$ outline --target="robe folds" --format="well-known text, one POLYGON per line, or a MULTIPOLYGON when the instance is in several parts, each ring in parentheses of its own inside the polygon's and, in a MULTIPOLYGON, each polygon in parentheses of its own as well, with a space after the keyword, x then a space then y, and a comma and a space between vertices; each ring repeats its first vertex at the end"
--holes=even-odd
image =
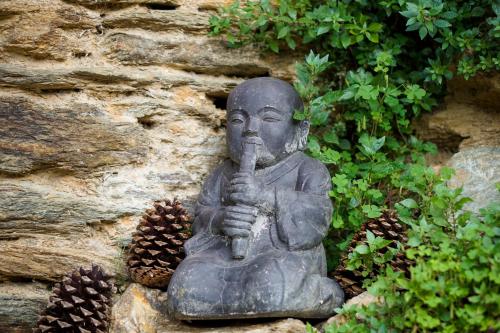
POLYGON ((326 265, 325 252, 321 241, 327 232, 332 214, 332 204, 328 196, 331 185, 329 173, 324 165, 300 152, 296 152, 272 166, 256 170, 255 176, 274 191, 275 205, 261 207, 256 221, 252 227, 247 254, 243 260, 233 260, 231 252, 231 240, 218 232, 212 225, 223 218, 224 210, 230 203, 228 189, 233 174, 238 171, 238 165, 228 160, 215 169, 206 181, 197 202, 193 227, 193 237, 185 243, 186 257, 176 270, 169 284, 167 305, 169 313, 177 319, 206 319, 292 316, 306 318, 320 318, 329 316, 343 303, 343 293, 336 282, 326 277, 326 265))

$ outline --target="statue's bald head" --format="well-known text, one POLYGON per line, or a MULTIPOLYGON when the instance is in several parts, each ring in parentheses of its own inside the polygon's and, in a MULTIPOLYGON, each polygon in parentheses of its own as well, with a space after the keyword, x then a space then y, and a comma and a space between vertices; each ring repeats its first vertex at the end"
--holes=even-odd
POLYGON ((275 104, 285 111, 285 110, 293 114, 294 110, 303 110, 303 102, 293 86, 286 82, 275 78, 267 77, 258 77, 245 81, 232 90, 228 98, 228 111, 232 106, 254 104, 259 102, 266 103, 275 104))
POLYGON ((241 153, 241 146, 246 137, 252 136, 260 138, 263 144, 257 158, 257 164, 263 166, 270 165, 299 149, 304 149, 308 130, 308 122, 298 122, 293 119, 294 112, 303 109, 303 104, 299 95, 289 83, 281 80, 267 77, 249 79, 239 85, 230 93, 227 104, 227 142, 231 158, 237 162, 241 153))

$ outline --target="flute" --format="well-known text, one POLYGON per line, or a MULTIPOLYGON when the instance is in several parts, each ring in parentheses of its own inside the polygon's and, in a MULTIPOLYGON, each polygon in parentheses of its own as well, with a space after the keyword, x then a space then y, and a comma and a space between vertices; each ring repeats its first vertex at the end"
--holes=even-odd
MULTIPOLYGON (((243 143, 242 154, 240 160, 240 167, 239 172, 250 173, 252 176, 255 172, 256 162, 256 143, 247 141, 243 143)), ((233 259, 238 259, 240 260, 245 258, 248 248, 248 244, 249 242, 248 237, 234 237, 232 240, 232 253, 233 259)))

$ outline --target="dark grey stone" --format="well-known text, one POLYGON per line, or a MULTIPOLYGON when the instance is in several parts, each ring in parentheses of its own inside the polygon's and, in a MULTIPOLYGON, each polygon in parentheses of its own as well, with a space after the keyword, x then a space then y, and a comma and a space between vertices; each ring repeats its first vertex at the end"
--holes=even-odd
POLYGON ((343 302, 343 292, 336 282, 326 277, 325 251, 321 242, 327 231, 332 216, 332 205, 327 193, 331 187, 330 176, 325 166, 301 152, 305 147, 309 127, 307 122, 293 121, 294 110, 303 108, 302 101, 292 86, 283 81, 271 78, 255 78, 240 84, 229 95, 227 111, 227 142, 230 158, 216 168, 206 181, 197 202, 193 227, 193 237, 185 245, 187 257, 177 268, 168 288, 168 311, 176 319, 200 320, 230 318, 280 317, 321 318, 330 316, 343 302))

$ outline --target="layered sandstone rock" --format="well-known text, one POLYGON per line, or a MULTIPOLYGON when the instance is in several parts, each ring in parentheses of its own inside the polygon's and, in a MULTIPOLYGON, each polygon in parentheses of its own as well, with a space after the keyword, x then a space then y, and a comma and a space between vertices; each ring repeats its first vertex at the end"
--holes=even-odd
POLYGON ((46 295, 46 288, 64 273, 78 266, 98 263, 115 276, 122 271, 121 248, 127 242, 140 214, 156 199, 177 197, 190 207, 206 174, 225 156, 224 137, 224 103, 228 92, 245 78, 270 75, 287 79, 293 76, 294 58, 262 55, 258 49, 249 47, 239 50, 227 49, 223 39, 208 37, 209 17, 225 0, 13 0, 0 2, 0 148, 0 328, 2 332, 29 332, 46 295))

